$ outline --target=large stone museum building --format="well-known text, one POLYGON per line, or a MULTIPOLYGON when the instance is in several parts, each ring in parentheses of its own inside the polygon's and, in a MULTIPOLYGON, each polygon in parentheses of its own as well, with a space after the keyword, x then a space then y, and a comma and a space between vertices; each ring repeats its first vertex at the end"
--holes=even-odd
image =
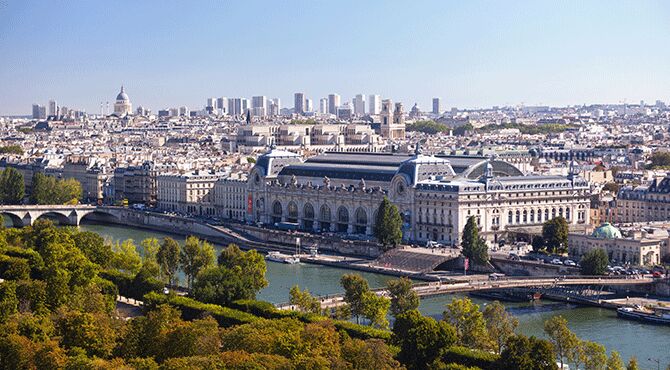
POLYGON ((398 207, 404 219, 403 237, 406 241, 423 243, 430 240, 449 245, 459 245, 461 233, 469 216, 475 216, 481 228, 481 233, 489 243, 495 243, 502 239, 510 228, 540 225, 547 220, 560 216, 566 218, 570 224, 587 224, 590 198, 589 185, 572 167, 568 176, 526 176, 512 164, 494 157, 446 155, 428 156, 417 150, 414 155, 383 153, 352 153, 328 152, 304 160, 296 153, 274 149, 259 157, 247 180, 245 221, 268 224, 288 223, 306 231, 344 233, 363 237, 372 235, 376 212, 385 195, 398 207))

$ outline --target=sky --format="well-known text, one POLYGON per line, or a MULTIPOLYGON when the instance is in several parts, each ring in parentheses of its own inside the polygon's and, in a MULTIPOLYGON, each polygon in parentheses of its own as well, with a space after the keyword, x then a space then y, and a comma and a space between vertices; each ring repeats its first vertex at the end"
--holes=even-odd
POLYGON ((575 104, 670 101, 670 1, 579 1, 378 0, 231 1, 121 0, 110 1, 60 0, 0 0, 0 115, 30 114, 32 103, 46 104, 52 98, 62 105, 98 113, 100 101, 113 102, 122 83, 135 108, 139 105, 155 110, 185 105, 192 109, 202 109, 207 97, 249 97, 256 95, 281 98, 283 107, 292 107, 294 92, 304 92, 318 108, 318 99, 337 92, 347 102, 357 93, 374 94, 404 102, 408 110, 415 102, 428 111, 433 97, 441 97, 443 108, 469 108, 524 104, 561 106, 575 104))

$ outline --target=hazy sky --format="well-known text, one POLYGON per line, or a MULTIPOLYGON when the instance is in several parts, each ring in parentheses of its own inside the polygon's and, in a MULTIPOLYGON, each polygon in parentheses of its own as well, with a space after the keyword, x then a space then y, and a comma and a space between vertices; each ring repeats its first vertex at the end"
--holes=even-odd
POLYGON ((282 98, 282 106, 293 107, 293 92, 302 91, 318 105, 318 99, 336 91, 348 102, 355 93, 376 94, 403 101, 408 109, 415 102, 427 110, 434 95, 443 98, 443 107, 478 107, 521 103, 558 105, 603 102, 670 100, 670 1, 416 1, 363 0, 341 1, 166 1, 116 1, 0 0, 0 115, 30 113, 31 103, 45 104, 50 97, 67 106, 98 113, 100 101, 113 101, 122 83, 134 104, 154 109, 183 105, 201 109, 207 96, 248 97, 259 95, 282 98))

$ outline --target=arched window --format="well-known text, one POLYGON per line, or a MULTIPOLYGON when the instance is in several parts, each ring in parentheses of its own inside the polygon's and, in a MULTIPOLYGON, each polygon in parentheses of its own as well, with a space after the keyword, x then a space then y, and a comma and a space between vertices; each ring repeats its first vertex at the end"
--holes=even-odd
POLYGON ((355 232, 359 234, 365 234, 368 223, 368 220, 367 213, 363 208, 359 208, 356 210, 355 217, 355 232))
POLYGON ((314 218, 314 209, 311 203, 307 203, 304 205, 303 214, 303 218, 306 219, 313 220, 314 218))
POLYGON ((558 216, 559 215, 561 218, 563 215, 563 208, 559 208, 558 216))
POLYGON ((535 222, 535 211, 536 210, 532 209, 530 211, 530 222, 533 223, 535 222))
POLYGON ((321 230, 324 231, 330 231, 331 227, 331 211, 329 206, 325 204, 321 206, 320 211, 320 222, 321 230))
POLYGON ((298 220, 298 207, 296 203, 292 201, 288 203, 287 211, 288 215, 287 216, 287 221, 292 223, 296 223, 298 220))
POLYGON ((518 224, 520 223, 520 211, 518 210, 517 209, 516 214, 515 223, 518 224))
POLYGON ((556 217, 556 209, 554 208, 552 208, 552 219, 556 217))
POLYGON ((272 209, 272 217, 273 223, 276 223, 281 222, 282 212, 282 205, 279 201, 275 201, 273 204, 272 209))
POLYGON ((342 206, 338 209, 337 213, 338 229, 339 232, 347 232, 349 220, 349 213, 346 207, 342 206))
POLYGON ((544 221, 550 220, 549 219, 549 210, 547 209, 545 209, 544 214, 544 221))
POLYGON ((314 210, 313 206, 309 203, 306 203, 303 208, 303 228, 307 230, 312 230, 314 226, 314 210))
POLYGON ((523 222, 524 224, 528 222, 528 214, 527 210, 523 210, 523 222))
POLYGON ((569 222, 570 218, 570 209, 568 208, 566 208, 565 212, 565 216, 566 220, 568 220, 569 222))
POLYGON ((513 222, 513 213, 514 212, 510 211, 508 213, 508 224, 512 224, 513 222))

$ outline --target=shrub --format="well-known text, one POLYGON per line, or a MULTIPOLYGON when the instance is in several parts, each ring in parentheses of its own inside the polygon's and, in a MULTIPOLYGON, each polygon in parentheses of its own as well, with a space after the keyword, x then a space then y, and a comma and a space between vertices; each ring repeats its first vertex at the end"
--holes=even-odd
POLYGON ((210 315, 223 327, 227 327, 249 323, 259 320, 259 318, 248 313, 234 309, 212 304, 206 304, 186 297, 165 295, 154 292, 144 295, 144 302, 146 310, 153 310, 156 306, 166 303, 173 306, 181 311, 183 320, 192 320, 200 318, 206 315, 210 315))
POLYGON ((477 367, 486 370, 496 370, 497 362, 499 360, 499 356, 495 354, 479 350, 475 350, 458 346, 454 346, 445 351, 445 352, 441 357, 441 362, 444 364, 449 364, 454 363, 472 367, 477 367))

